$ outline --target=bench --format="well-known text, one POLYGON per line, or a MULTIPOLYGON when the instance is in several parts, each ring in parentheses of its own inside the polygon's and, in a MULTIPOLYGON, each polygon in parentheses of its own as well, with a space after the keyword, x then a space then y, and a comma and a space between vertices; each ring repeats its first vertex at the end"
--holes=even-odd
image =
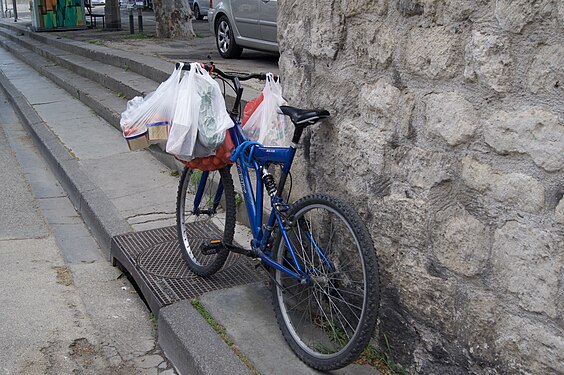
POLYGON ((97 24, 97 19, 101 17, 102 23, 102 27, 105 28, 105 14, 103 13, 94 13, 92 10, 92 6, 90 0, 85 0, 85 5, 86 15, 90 17, 90 24, 91 28, 96 28, 97 24))

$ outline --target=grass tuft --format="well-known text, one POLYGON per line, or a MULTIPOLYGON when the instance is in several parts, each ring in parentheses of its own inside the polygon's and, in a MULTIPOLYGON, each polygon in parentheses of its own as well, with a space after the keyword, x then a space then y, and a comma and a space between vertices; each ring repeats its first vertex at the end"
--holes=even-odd
POLYGON ((254 375, 261 375, 248 358, 243 354, 238 346, 234 344, 233 340, 227 335, 225 327, 217 322, 199 301, 195 297, 189 301, 192 305, 223 340, 228 346, 240 359, 249 369, 254 375))
POLYGON ((144 33, 133 33, 135 34, 131 34, 124 36, 124 39, 145 39, 151 38, 155 37, 152 35, 148 35, 144 33))
POLYGON ((376 368, 384 375, 408 375, 405 369, 399 364, 394 361, 392 355, 388 339, 386 334, 384 334, 384 338, 386 345, 386 351, 382 351, 371 344, 369 344, 359 358, 354 362, 361 365, 367 364, 376 368))

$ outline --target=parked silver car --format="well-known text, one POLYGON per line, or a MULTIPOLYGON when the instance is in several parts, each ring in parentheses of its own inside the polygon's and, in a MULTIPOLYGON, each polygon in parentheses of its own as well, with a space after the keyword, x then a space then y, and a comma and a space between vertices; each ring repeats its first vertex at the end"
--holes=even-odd
POLYGON ((202 20, 204 16, 206 16, 209 10, 213 4, 213 0, 188 0, 189 5, 192 11, 193 11, 194 17, 198 20, 202 20))
POLYGON ((244 48, 274 52, 278 52, 277 29, 277 0, 224 0, 218 2, 208 12, 208 21, 211 29, 215 36, 217 47, 221 56, 225 58, 236 58, 240 56, 244 48))

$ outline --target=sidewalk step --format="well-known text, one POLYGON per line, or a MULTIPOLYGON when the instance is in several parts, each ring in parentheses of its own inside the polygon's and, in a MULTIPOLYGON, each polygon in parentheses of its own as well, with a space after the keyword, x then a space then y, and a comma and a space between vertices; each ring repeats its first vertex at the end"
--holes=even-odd
POLYGON ((73 54, 82 56, 90 60, 94 60, 120 68, 122 68, 127 65, 131 71, 146 77, 157 82, 163 82, 169 75, 173 68, 173 64, 156 57, 148 56, 114 49, 99 45, 96 45, 61 37, 54 36, 47 33, 39 33, 30 31, 26 26, 0 22, 0 29, 9 30, 18 34, 45 44, 51 46, 64 50, 73 54))
POLYGON ((15 32, 0 28, 0 35, 37 54, 81 76, 96 82, 105 87, 117 93, 122 93, 126 98, 130 99, 136 96, 143 96, 156 89, 158 83, 139 74, 129 71, 129 66, 123 66, 119 68, 72 53, 34 40, 24 35, 19 35, 15 32))
MULTIPOLYGON (((32 107, 40 118, 64 146, 70 158, 76 160, 80 169, 95 186, 99 187, 108 199, 117 209, 121 217, 135 229, 149 229, 173 224, 175 215, 175 200, 177 185, 177 178, 170 176, 169 171, 146 151, 129 152, 121 133, 79 101, 25 64, 19 61, 4 50, 0 50, 0 67, 4 74, 32 107), (155 212, 164 213, 158 216, 155 212)), ((42 66, 58 78, 70 73, 57 66, 49 66, 43 61, 42 66)), ((64 79, 75 80, 90 91, 95 91, 93 84, 78 76, 72 76, 64 79)), ((110 102, 120 98, 114 97, 105 100, 110 102)), ((106 89, 98 88, 101 94, 106 89)), ((38 57, 27 55, 28 59, 38 57)))
MULTIPOLYGON (((99 116, 114 127, 121 131, 119 122, 121 114, 126 107, 127 100, 118 96, 116 92, 114 92, 94 81, 58 65, 51 61, 27 48, 22 46, 18 43, 8 40, 0 29, 0 46, 4 48, 18 58, 40 73, 65 90, 71 95, 86 105, 99 116)), ((152 145, 149 150, 154 157, 170 169, 181 169, 182 167, 172 156, 167 154, 163 150, 165 146, 159 145, 152 145)), ((153 81, 149 81, 154 85, 153 90, 157 87, 157 83, 153 81)))

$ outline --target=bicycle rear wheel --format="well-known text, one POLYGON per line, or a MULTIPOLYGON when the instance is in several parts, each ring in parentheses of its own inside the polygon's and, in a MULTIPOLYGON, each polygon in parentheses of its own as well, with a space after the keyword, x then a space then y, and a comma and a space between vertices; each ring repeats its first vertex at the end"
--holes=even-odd
MULTIPOLYGON (((272 287, 273 304, 278 323, 286 341, 301 360, 313 368, 325 371, 341 368, 356 360, 367 345, 375 327, 379 302, 378 265, 371 238, 359 215, 347 204, 331 196, 316 194, 301 199, 292 205, 287 215, 294 222, 286 232, 300 268, 306 272, 310 281, 306 284, 277 269, 271 270, 275 281, 272 287)), ((298 273, 287 245, 279 233, 274 248, 274 259, 279 263, 298 273)))
POLYGON ((180 178, 177 196, 177 230, 181 250, 188 266, 194 273, 200 276, 210 276, 219 270, 224 264, 229 254, 227 249, 217 249, 210 254, 203 254, 202 249, 209 244, 211 240, 220 240, 225 244, 232 244, 234 235, 236 215, 235 198, 233 183, 229 168, 225 167, 217 171, 210 172, 207 176, 202 171, 185 168, 180 178), (202 195, 199 204, 195 204, 195 198, 201 179, 205 179, 201 191, 202 195), (220 186, 222 186, 223 193, 217 193, 220 186))

